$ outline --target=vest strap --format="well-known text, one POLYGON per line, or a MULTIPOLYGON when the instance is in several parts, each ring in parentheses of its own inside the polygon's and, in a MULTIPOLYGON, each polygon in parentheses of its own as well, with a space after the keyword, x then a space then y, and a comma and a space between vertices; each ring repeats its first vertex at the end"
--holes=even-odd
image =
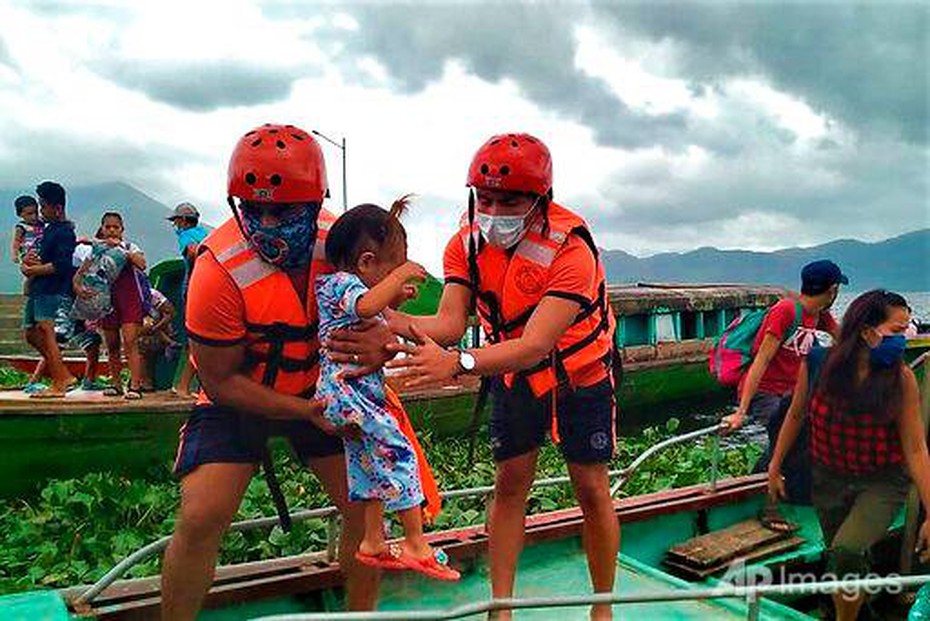
POLYGON ((268 341, 277 340, 285 342, 293 342, 309 340, 317 334, 318 327, 318 323, 314 323, 305 327, 293 326, 289 324, 278 322, 270 324, 265 324, 246 322, 246 329, 250 332, 262 335, 263 339, 268 341))
MULTIPOLYGON (((278 357, 277 366, 278 370, 287 373, 303 372, 308 371, 314 367, 319 361, 319 354, 315 352, 305 359, 300 359, 287 357, 282 354, 278 357)), ((247 350, 245 356, 245 364, 253 368, 261 364, 270 364, 272 359, 268 353, 263 353, 247 350)))

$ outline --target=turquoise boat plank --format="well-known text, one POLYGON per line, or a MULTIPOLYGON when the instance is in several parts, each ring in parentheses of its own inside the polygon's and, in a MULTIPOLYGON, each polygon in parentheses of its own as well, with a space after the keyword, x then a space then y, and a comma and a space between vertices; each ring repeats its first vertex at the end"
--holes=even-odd
POLYGON ((4 621, 68 621, 70 617, 64 602, 56 591, 33 591, 33 592, 10 595, 0 597, 0 618, 4 621))
MULTIPOLYGON (((568 540, 538 544, 526 550, 521 557, 515 595, 522 598, 568 596, 591 592, 583 549, 578 538, 568 540)), ((447 609, 489 599, 488 565, 483 560, 466 567, 461 583, 453 585, 435 582, 410 573, 387 574, 383 582, 380 603, 380 610, 447 609)), ((703 601, 680 601, 616 606, 615 611, 621 618, 639 618, 660 621, 683 621, 711 619, 746 619, 745 604, 734 600, 703 601)), ((689 584, 650 567, 622 554, 618 559, 617 594, 651 593, 690 588, 689 584)), ((541 621, 559 621, 588 617, 586 608, 573 607, 517 611, 514 618, 541 621)), ((764 602, 760 618, 774 620, 804 620, 810 617, 771 602, 764 602)))

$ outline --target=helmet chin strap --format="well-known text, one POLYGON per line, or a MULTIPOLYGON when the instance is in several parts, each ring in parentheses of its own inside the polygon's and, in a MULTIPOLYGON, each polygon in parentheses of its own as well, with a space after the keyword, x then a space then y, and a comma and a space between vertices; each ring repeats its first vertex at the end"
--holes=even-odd
POLYGON ((234 218, 240 231, 245 239, 248 240, 248 235, 242 223, 238 207, 235 203, 232 196, 227 196, 227 202, 232 212, 234 218))

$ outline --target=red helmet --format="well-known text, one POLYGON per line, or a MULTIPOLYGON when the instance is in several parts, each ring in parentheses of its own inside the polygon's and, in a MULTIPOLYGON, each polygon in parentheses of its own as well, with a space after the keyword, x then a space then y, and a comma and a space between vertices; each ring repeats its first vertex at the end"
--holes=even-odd
POLYGON ((246 133, 238 142, 231 155, 228 170, 228 195, 245 201, 290 203, 305 202, 321 203, 327 192, 327 180, 324 160, 320 146, 309 133, 292 125, 265 124, 246 133))
POLYGON ((540 140, 531 135, 523 133, 494 135, 478 149, 470 165, 466 186, 532 193, 539 195, 546 195, 552 189, 552 164, 549 150, 540 140))

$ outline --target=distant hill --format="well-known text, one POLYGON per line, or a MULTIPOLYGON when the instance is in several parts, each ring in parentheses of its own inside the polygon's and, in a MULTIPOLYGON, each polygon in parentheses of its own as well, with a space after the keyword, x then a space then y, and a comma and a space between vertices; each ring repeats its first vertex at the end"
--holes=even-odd
MULTIPOLYGON (((67 215, 76 225, 78 235, 93 236, 98 227, 102 213, 106 211, 118 211, 123 215, 128 239, 138 244, 144 251, 150 264, 177 255, 176 238, 169 223, 164 219, 171 213, 169 207, 127 184, 118 182, 77 187, 67 187, 67 215)), ((3 253, 0 262, 0 292, 16 292, 20 290, 21 277, 18 268, 9 261, 9 241, 13 226, 17 220, 13 206, 16 197, 24 193, 30 193, 31 187, 23 190, 0 189, 0 237, 3 241, 3 253)))
POLYGON ((808 248, 791 248, 768 253, 704 248, 684 253, 664 253, 645 258, 638 258, 619 250, 604 251, 602 255, 608 279, 611 283, 651 282, 720 282, 765 284, 795 288, 799 287, 801 267, 810 261, 826 258, 835 261, 850 278, 850 289, 859 291, 880 287, 903 291, 930 291, 930 229, 923 229, 876 243, 869 243, 853 240, 840 240, 808 248))

